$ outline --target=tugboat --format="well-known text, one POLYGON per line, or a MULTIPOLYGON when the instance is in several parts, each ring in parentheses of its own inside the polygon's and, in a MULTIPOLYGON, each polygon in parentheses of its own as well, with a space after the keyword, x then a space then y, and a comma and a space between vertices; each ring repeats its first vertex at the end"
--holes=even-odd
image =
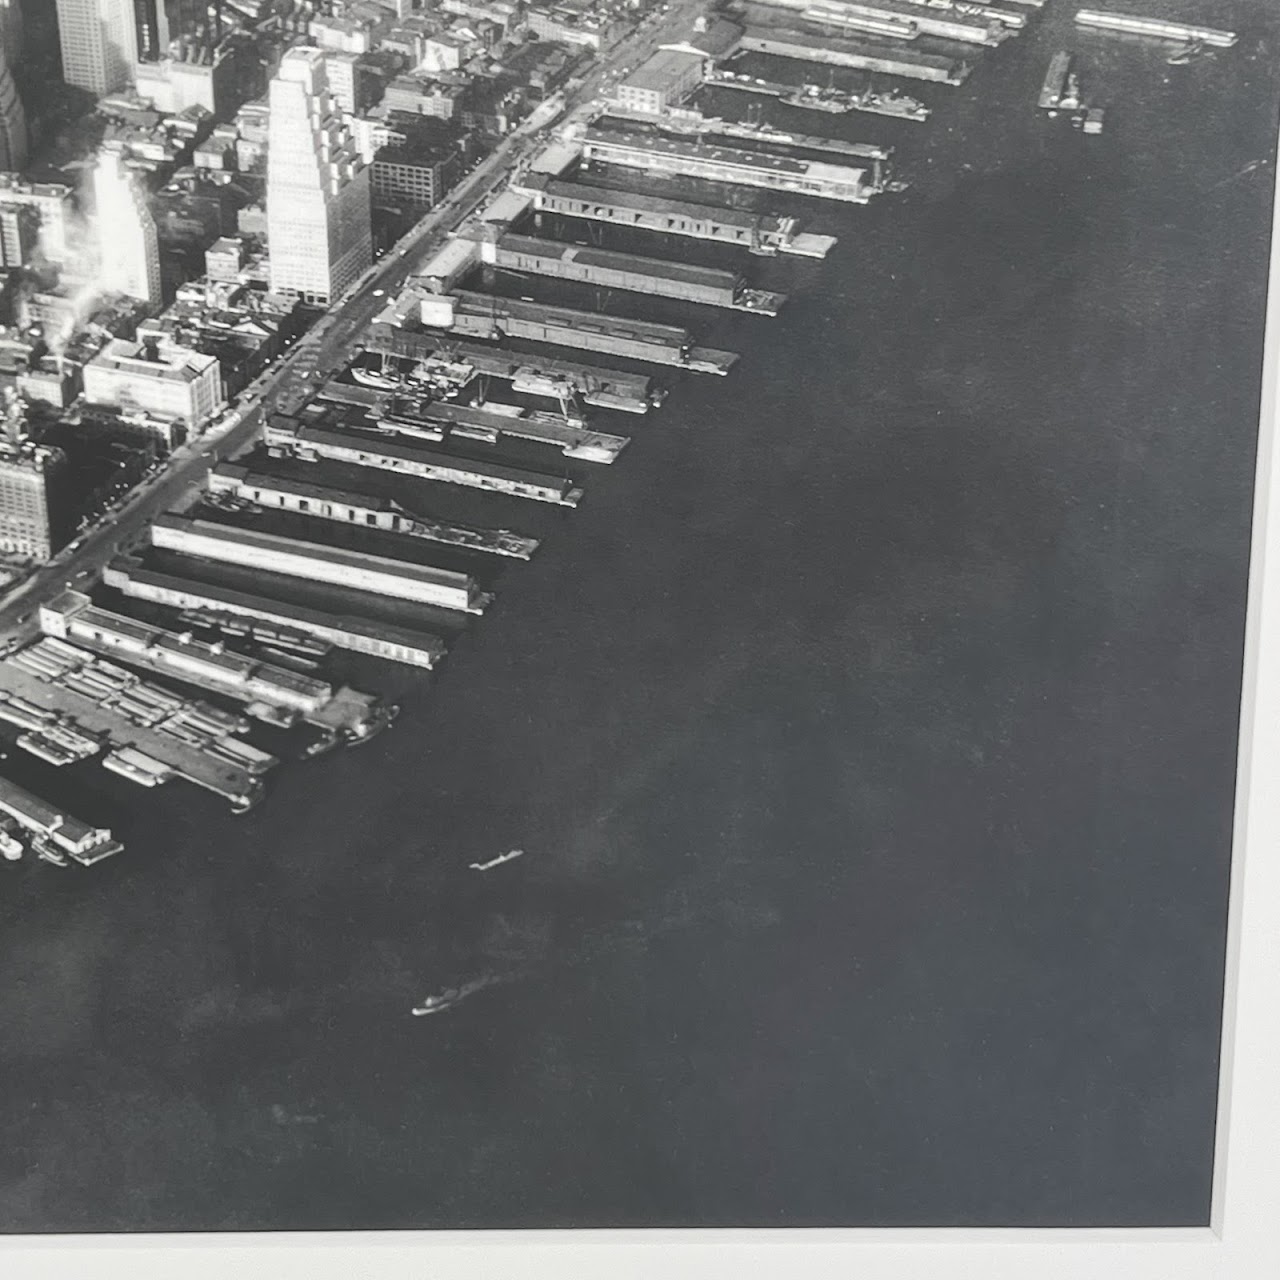
POLYGON ((519 849, 513 849, 486 862, 469 864, 470 869, 481 871, 486 871, 493 868, 523 856, 525 850, 519 849))
POLYGON ((499 980, 490 976, 472 981, 456 988, 450 988, 424 999, 422 1003, 412 1008, 411 1012, 413 1017, 424 1017, 450 1009, 475 992, 495 983, 499 980))

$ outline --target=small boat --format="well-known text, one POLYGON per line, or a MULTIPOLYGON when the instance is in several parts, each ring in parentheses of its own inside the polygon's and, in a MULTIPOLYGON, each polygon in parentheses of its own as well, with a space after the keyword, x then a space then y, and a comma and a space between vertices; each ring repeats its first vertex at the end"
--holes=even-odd
POLYGON ((354 365, 350 370, 351 376, 355 382, 366 387, 383 390, 397 390, 401 384, 400 379, 394 379, 367 369, 354 365))
POLYGON ((1205 49, 1204 41, 1194 40, 1187 45, 1171 54, 1166 60, 1167 65, 1174 66, 1187 65, 1202 55, 1205 49))
POLYGON ((494 977, 484 977, 455 988, 449 988, 437 994, 425 998, 421 1004, 412 1008, 411 1012, 413 1017, 423 1017, 448 1010, 472 994, 500 980, 494 977))
POLYGON ((525 850, 519 849, 513 849, 486 862, 469 864, 470 869, 485 871, 493 868, 523 856, 525 850))
POLYGON ((0 855, 6 861, 20 861, 24 852, 24 846, 20 840, 16 838, 10 829, 0 826, 0 855))

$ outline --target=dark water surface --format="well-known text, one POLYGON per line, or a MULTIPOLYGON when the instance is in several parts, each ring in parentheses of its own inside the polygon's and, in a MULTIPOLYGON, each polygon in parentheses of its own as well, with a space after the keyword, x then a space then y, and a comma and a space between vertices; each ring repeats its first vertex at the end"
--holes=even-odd
MULTIPOLYGON (((1275 136, 1278 23, 1270 6, 1205 2, 1196 11, 1243 31, 1239 49, 1174 70, 1160 48, 1078 34, 1065 4, 985 62, 924 127, 770 109, 792 128, 896 143, 912 192, 862 208, 804 205, 810 227, 841 236, 827 262, 748 260, 752 281, 793 295, 776 321, 602 298, 613 310, 698 317, 703 341, 743 352, 731 378, 683 378, 659 414, 607 423, 635 440, 614 468, 579 468, 588 498, 573 514, 453 494, 451 512, 540 533, 544 550, 497 575, 498 604, 457 642, 438 676, 346 659, 345 675, 403 703, 396 727, 366 747, 281 769, 267 803, 243 819, 189 787, 142 794, 96 768, 60 775, 14 757, 5 768, 118 828, 129 850, 91 873, 5 866, 0 908, 0 1224, 11 1230, 450 1226, 1201 1223, 1207 1220, 1245 585, 1275 136), (1110 107, 1106 134, 1085 139, 1030 105, 1055 48, 1079 51, 1085 86, 1110 107), (481 974, 512 976, 444 1016, 415 1021, 407 1010, 426 993, 481 974), (465 866, 516 845, 527 857, 483 877, 465 866)), ((663 251, 717 262, 714 249, 673 244, 663 251)))

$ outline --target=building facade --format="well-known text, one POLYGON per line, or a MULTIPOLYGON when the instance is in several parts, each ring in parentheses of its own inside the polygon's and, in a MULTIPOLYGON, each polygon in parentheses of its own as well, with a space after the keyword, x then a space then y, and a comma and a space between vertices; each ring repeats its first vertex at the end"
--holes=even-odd
POLYGON ((40 230, 39 212, 30 206, 0 202, 0 267, 9 268, 27 266, 35 257, 39 246, 40 230))
POLYGON ((24 170, 28 157, 28 135, 25 111, 10 69, 8 52, 0 42, 0 170, 12 172, 24 170))
POLYGON ((131 82, 137 60, 137 27, 134 0, 56 0, 64 80, 97 96, 109 94, 131 82))
POLYGON ((58 183, 28 183, 11 174, 0 173, 0 206, 22 206, 36 209, 40 219, 40 253, 51 262, 61 264, 66 262, 72 250, 73 194, 69 186, 58 183))
POLYGON ((337 110, 328 88, 323 51, 310 48, 293 48, 286 53, 271 87, 267 181, 268 246, 271 290, 323 305, 342 294, 373 261, 369 172, 357 152, 351 132, 337 110))
POLYGON ((162 301, 158 234, 145 194, 125 165, 123 155, 117 150, 106 150, 100 154, 94 177, 95 207, 101 259, 100 282, 104 291, 116 292, 154 306, 162 301))
POLYGON ((700 87, 703 79, 704 60, 699 54, 678 50, 660 49, 618 84, 614 95, 619 106, 645 114, 660 115, 685 100, 700 87))
POLYGON ((191 57, 212 48, 223 35, 223 0, 132 0, 136 34, 137 59, 142 62, 157 62, 176 53, 183 58, 191 57))
POLYGON ((60 450, 28 443, 18 444, 7 438, 0 442, 0 553, 43 561, 49 559, 58 549, 62 540, 62 522, 59 512, 59 487, 66 465, 66 457, 60 450))

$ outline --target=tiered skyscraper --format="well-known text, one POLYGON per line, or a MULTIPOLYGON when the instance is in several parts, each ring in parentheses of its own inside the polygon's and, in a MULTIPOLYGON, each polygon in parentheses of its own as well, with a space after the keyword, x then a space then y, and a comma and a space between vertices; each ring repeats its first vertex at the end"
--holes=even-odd
POLYGON ((0 171, 14 172, 23 170, 27 162, 28 138, 25 112, 10 70, 8 52, 4 45, 3 36, 0 32, 0 171))
POLYGON ((104 291, 114 292, 154 305, 161 303, 161 274, 157 230, 142 188, 124 164, 123 156, 117 151, 108 149, 100 154, 94 176, 95 216, 101 251, 100 284, 104 291))
POLYGON ((137 24, 134 0, 57 0, 57 7, 64 80, 99 97, 110 93, 132 82, 137 55, 137 24))
POLYGON ((371 203, 368 171, 360 158, 352 136, 328 90, 324 52, 313 47, 288 50, 270 87, 267 199, 268 243, 271 289, 317 303, 327 303, 340 295, 372 262, 371 203))

